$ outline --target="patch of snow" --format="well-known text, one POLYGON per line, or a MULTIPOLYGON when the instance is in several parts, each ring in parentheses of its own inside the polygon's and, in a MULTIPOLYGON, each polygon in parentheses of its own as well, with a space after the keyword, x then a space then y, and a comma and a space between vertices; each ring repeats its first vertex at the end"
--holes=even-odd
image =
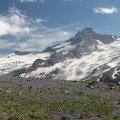
POLYGON ((58 49, 62 47, 64 47, 72 43, 68 42, 67 43, 61 44, 54 47, 52 48, 57 49, 58 49))
POLYGON ((114 39, 114 36, 111 37, 114 39))
POLYGON ((120 40, 120 38, 117 38, 117 40, 120 40))
POLYGON ((114 79, 118 78, 114 75, 117 75, 119 71, 118 72, 117 68, 115 68, 113 74, 112 73, 112 78, 114 79))
POLYGON ((100 75, 100 76, 101 77, 97 78, 97 82, 99 82, 103 75, 104 74, 100 75))
POLYGON ((58 49, 56 52, 62 52, 64 54, 68 53, 69 51, 75 49, 76 45, 72 45, 70 44, 72 43, 68 42, 61 45, 59 45, 53 48, 58 49))
POLYGON ((17 55, 13 53, 5 57, 1 58, 0 59, 0 75, 5 74, 7 74, 12 71, 18 69, 26 67, 24 68, 26 68, 31 66, 36 59, 40 58, 44 60, 48 59, 50 57, 50 53, 39 53, 35 54, 33 53, 26 55, 21 56, 23 55, 17 55))
POLYGON ((46 77, 44 76, 48 74, 57 68, 61 68, 62 65, 63 67, 63 63, 58 63, 53 66, 49 67, 43 67, 39 68, 36 70, 29 73, 25 73, 20 75, 22 77, 28 78, 31 77, 33 77, 39 78, 46 77), (40 74, 41 73, 43 74, 40 74))
POLYGON ((106 45, 104 43, 99 40, 96 40, 99 46, 104 45, 106 45))
POLYGON ((82 41, 78 44, 81 46, 83 46, 85 43, 85 41, 82 41))

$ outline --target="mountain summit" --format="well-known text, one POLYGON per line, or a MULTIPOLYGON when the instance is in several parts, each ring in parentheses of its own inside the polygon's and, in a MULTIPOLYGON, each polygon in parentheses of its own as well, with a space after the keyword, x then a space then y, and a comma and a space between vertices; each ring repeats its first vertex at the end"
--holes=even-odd
POLYGON ((27 78, 32 77, 45 78, 54 79, 75 80, 79 80, 77 81, 84 80, 95 79, 98 81, 115 81, 119 82, 118 78, 120 72, 118 68, 120 65, 120 37, 109 35, 104 34, 104 35, 99 34, 92 30, 92 28, 86 28, 81 31, 77 32, 77 34, 73 37, 66 41, 64 44, 60 44, 53 46, 48 47, 43 51, 41 53, 37 52, 36 53, 32 52, 22 52, 18 51, 5 57, 0 59, 1 64, 0 67, 0 75, 7 74, 14 76, 19 76, 27 78), (112 73, 111 77, 109 74, 111 74, 112 73), (106 76, 108 77, 103 77, 106 76))

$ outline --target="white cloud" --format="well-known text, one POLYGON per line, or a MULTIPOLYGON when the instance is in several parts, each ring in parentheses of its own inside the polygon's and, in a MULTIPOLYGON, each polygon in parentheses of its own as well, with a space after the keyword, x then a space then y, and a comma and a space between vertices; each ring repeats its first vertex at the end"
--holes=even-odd
POLYGON ((51 45, 52 45, 56 42, 62 42, 69 39, 73 34, 72 33, 72 32, 67 31, 59 29, 60 28, 56 28, 52 29, 48 28, 42 29, 43 28, 39 29, 39 31, 36 30, 35 32, 37 33, 32 32, 34 33, 31 33, 27 39, 28 40, 26 40, 22 42, 18 42, 17 40, 17 44, 19 45, 14 46, 15 51, 16 50, 35 51, 40 51, 51 45))
POLYGON ((49 21, 47 19, 38 18, 37 17, 36 22, 40 23, 49 21))
POLYGON ((61 42, 67 40, 75 34, 70 31, 69 31, 65 29, 71 26, 62 27, 62 26, 55 28, 49 28, 44 25, 43 26, 43 22, 48 22, 49 18, 43 19, 39 17, 40 18, 32 19, 30 18, 25 14, 14 6, 11 9, 10 7, 8 14, 4 15, 0 14, 0 49, 10 49, 14 50, 35 51, 40 51, 44 49, 48 46, 52 45, 56 42, 61 42))
POLYGON ((105 8, 103 7, 95 7, 97 8, 93 8, 94 13, 109 14, 112 14, 118 12, 118 9, 114 7, 105 8))
POLYGON ((0 36, 4 35, 9 34, 15 35, 28 33, 32 30, 28 25, 30 24, 28 20, 26 19, 28 19, 25 15, 21 14, 21 11, 19 10, 14 6, 13 7, 9 9, 9 11, 8 15, 5 16, 1 15, 0 16, 0 36))
POLYGON ((45 0, 21 0, 19 1, 24 3, 25 2, 29 2, 33 3, 34 2, 38 2, 45 3, 45 0))

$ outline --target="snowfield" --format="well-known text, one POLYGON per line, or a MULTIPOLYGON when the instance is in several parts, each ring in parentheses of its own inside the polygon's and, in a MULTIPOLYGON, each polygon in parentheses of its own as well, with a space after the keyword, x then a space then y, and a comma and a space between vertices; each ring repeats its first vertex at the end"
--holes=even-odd
MULTIPOLYGON (((78 59, 78 58, 67 59, 63 62, 61 62, 57 63, 52 66, 46 67, 40 67, 37 69, 33 71, 27 72, 29 73, 24 73, 19 76, 27 78, 32 77, 43 78, 45 77, 52 72, 51 76, 52 76, 53 79, 75 80, 84 80, 89 78, 90 77, 95 76, 102 75, 103 72, 110 70, 110 69, 119 65, 120 65, 120 39, 118 38, 117 40, 109 44, 105 44, 98 40, 97 39, 98 45, 98 49, 95 51, 91 53, 83 55, 82 57, 78 59), (54 70, 55 72, 57 68, 57 74, 54 74, 54 70)), ((27 55, 18 55, 14 53, 2 58, 0 58, 0 75, 7 74, 15 70, 23 68, 27 68, 31 66, 34 62, 35 60, 39 58, 45 60, 49 59, 52 53, 31 53, 27 55)), ((69 51, 75 48, 75 45, 71 45, 69 42, 62 45, 58 45, 54 47, 57 51, 58 53, 62 51, 63 55, 69 51)), ((117 71, 115 70, 113 76, 113 80, 115 77, 115 75, 117 71)))
POLYGON ((7 74, 14 70, 23 68, 27 68, 31 66, 34 61, 39 58, 43 59, 44 60, 48 59, 49 58, 51 54, 49 53, 39 53, 35 54, 33 53, 26 55, 18 55, 13 53, 5 57, 0 58, 0 75, 5 74, 7 74))
POLYGON ((79 59, 69 59, 65 61, 62 63, 58 63, 53 66, 49 67, 38 68, 37 70, 26 74, 23 74, 20 76, 25 77, 45 77, 46 74, 48 74, 56 69, 56 68, 60 70, 59 71, 58 74, 53 76, 54 79, 58 79, 73 80, 79 80, 86 79, 90 76, 96 76, 101 74, 106 71, 107 71, 116 66, 119 64, 120 64, 120 49, 119 51, 120 45, 120 41, 117 41, 108 45, 104 45, 100 46, 99 44, 98 49, 98 50, 89 55, 85 55, 79 59), (97 71, 93 73, 94 70, 96 70, 97 71), (102 66, 104 67, 101 67, 102 66))

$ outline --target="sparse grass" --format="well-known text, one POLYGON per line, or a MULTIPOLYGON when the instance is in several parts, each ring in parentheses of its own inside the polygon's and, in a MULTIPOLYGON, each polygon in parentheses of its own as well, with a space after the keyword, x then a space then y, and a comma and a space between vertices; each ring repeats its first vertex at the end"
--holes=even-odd
POLYGON ((108 116, 109 116, 112 111, 114 108, 112 104, 110 99, 106 97, 104 97, 100 95, 87 94, 83 96, 82 100, 83 108, 81 112, 81 117, 84 118, 89 118, 95 116, 103 117, 108 116))
POLYGON ((73 91, 69 89, 57 86, 57 87, 50 86, 46 86, 46 88, 42 88, 40 85, 36 85, 31 87, 30 85, 26 85, 19 83, 17 83, 12 86, 8 87, 4 87, 4 86, 0 88, 0 120, 74 120, 76 117, 73 115, 77 115, 77 119, 88 119, 88 118, 96 116, 96 117, 100 117, 101 120, 119 120, 120 116, 111 116, 111 112, 116 108, 112 105, 112 99, 105 96, 92 94, 88 93, 73 91))

